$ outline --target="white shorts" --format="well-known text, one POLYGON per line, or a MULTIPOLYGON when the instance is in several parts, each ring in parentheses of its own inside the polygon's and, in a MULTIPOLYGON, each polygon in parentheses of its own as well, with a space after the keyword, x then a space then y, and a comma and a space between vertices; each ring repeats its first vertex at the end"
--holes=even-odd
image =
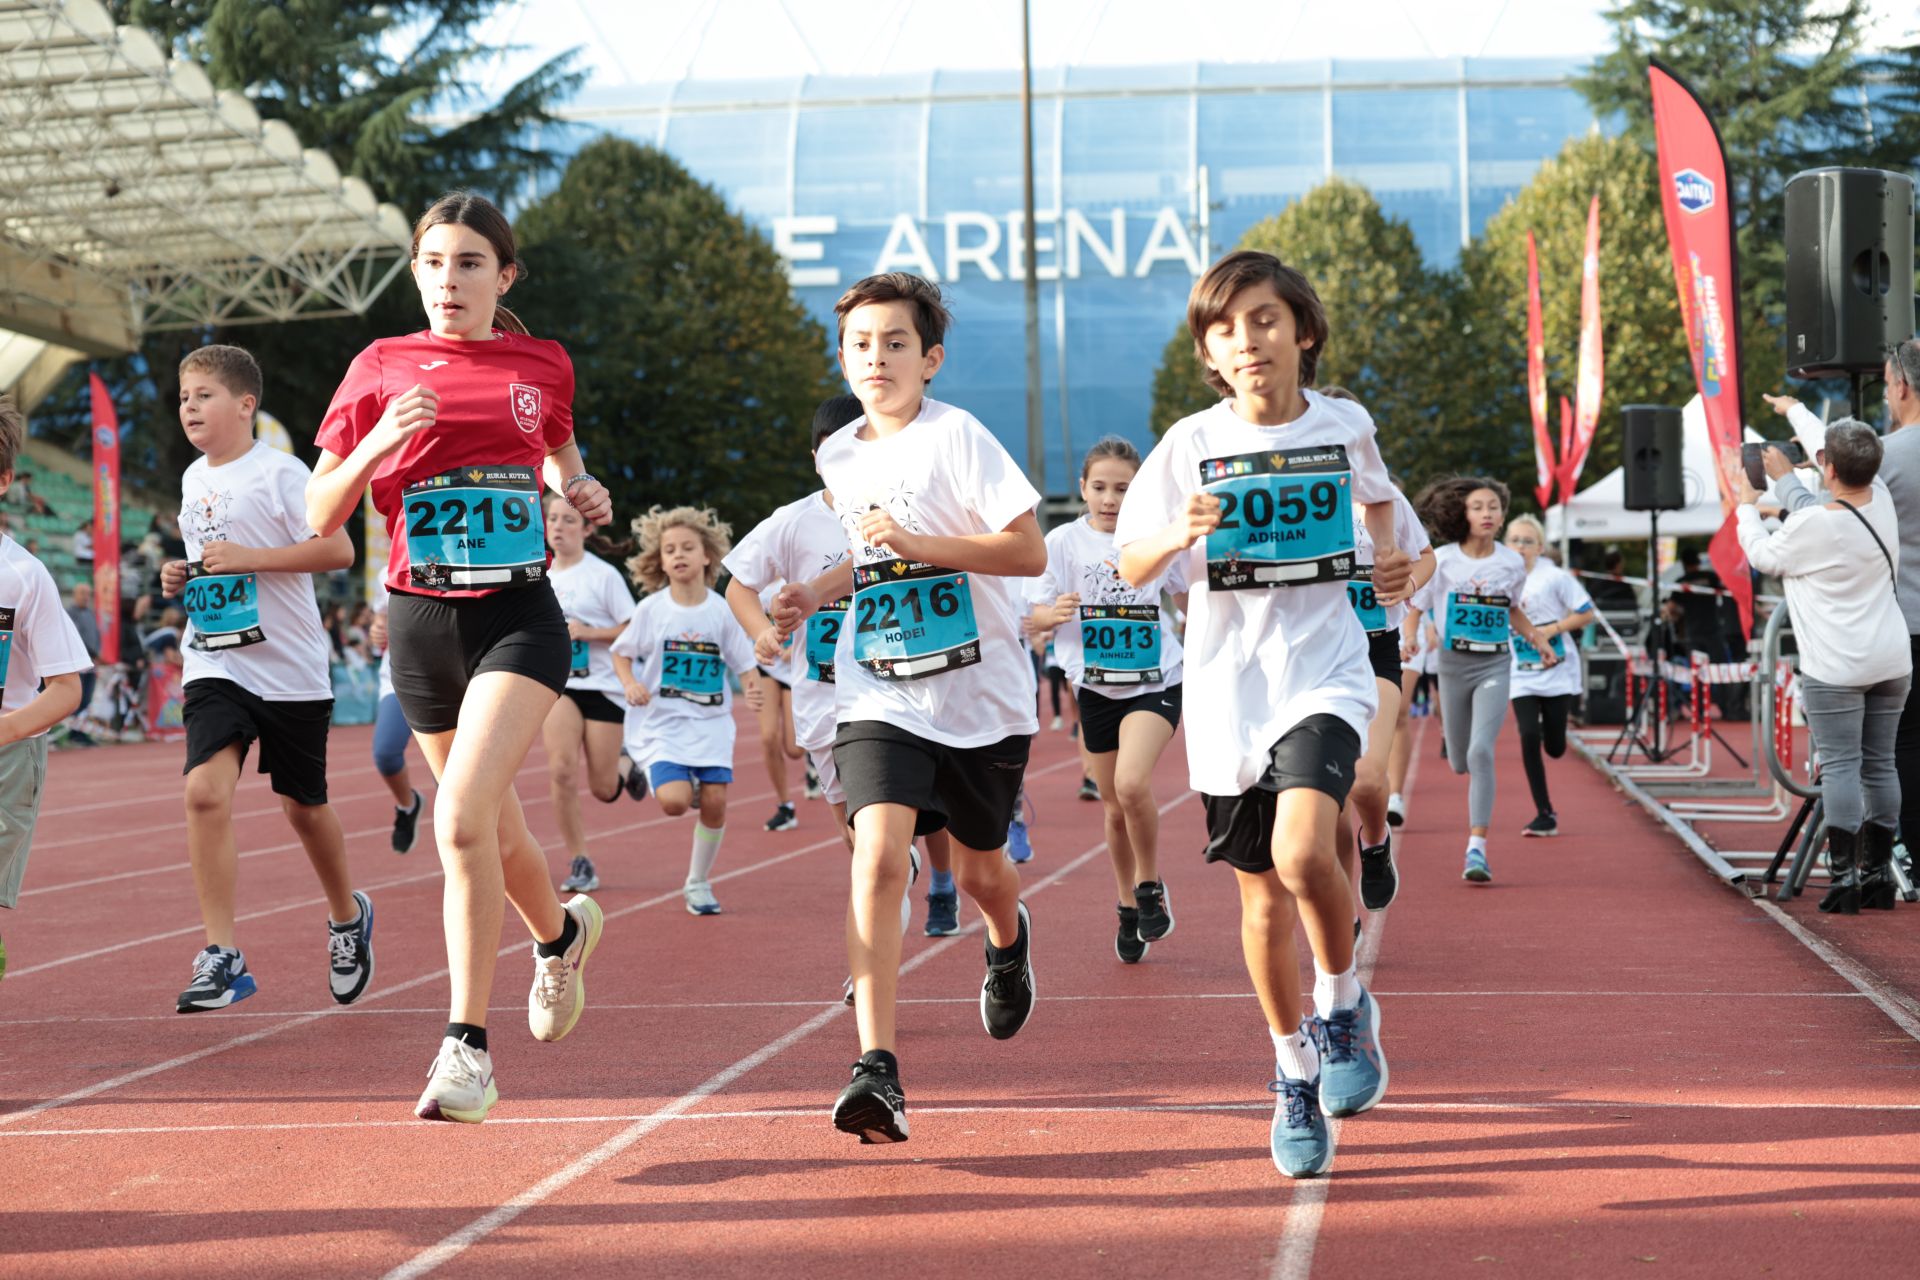
POLYGON ((825 799, 831 804, 844 804, 846 800, 845 792, 840 782, 833 754, 833 745, 830 741, 822 747, 808 749, 807 754, 825 799))

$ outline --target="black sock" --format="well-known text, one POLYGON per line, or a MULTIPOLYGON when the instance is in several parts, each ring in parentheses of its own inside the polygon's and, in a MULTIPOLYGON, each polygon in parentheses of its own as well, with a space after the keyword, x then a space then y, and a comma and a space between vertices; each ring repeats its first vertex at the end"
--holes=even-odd
POLYGON ((897 1079, 898 1075, 898 1065, 896 1056, 888 1050, 871 1050, 862 1055, 861 1062, 897 1079))
POLYGON ((487 1032, 484 1027, 457 1022, 450 1022, 447 1026, 444 1036, 456 1039, 482 1052, 486 1052, 488 1048, 487 1032))
POLYGON ((1021 925, 1020 935, 1013 946, 1004 948, 994 946, 989 940, 986 945, 988 964, 998 966, 1019 959, 1026 950, 1026 933, 1024 920, 1021 925))
POLYGON ((570 912, 563 912, 564 921, 561 934, 552 942, 536 942, 536 954, 542 957, 550 958, 563 955, 578 935, 578 925, 570 912))

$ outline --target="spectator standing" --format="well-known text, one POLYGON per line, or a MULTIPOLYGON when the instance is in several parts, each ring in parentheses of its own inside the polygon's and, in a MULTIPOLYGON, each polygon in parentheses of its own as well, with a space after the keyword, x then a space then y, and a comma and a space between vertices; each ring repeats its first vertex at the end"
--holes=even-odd
MULTIPOLYGON (((88 656, 97 664, 100 652, 100 636, 98 622, 93 605, 93 587, 89 581, 74 583, 66 611, 77 630, 88 656)), ((85 719, 91 707, 96 680, 96 670, 90 669, 81 674, 81 700, 78 715, 85 719)))

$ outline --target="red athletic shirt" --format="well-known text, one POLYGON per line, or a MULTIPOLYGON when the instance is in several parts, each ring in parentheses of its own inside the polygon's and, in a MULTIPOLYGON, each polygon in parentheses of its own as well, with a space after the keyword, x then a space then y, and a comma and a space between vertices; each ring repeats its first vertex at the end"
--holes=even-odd
MULTIPOLYGON (((564 446, 573 436, 574 371, 565 350, 558 342, 496 331, 491 341, 448 340, 425 331, 376 341, 355 357, 316 434, 318 447, 345 459, 378 422, 389 403, 417 384, 433 389, 439 398, 436 422, 380 463, 370 482, 375 508, 387 519, 392 538, 385 583, 391 591, 411 591, 402 494, 407 485, 459 468, 477 465, 532 466, 537 477, 548 453, 564 446)), ((440 590, 436 595, 481 596, 499 588, 440 590)))

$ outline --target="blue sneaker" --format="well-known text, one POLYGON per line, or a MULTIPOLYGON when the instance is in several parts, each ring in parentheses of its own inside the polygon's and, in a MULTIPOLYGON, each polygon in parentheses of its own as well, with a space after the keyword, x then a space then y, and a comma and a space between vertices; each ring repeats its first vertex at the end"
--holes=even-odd
POLYGON ((1033 852, 1028 833, 1026 822, 1016 817, 1009 827, 1006 855, 1014 863, 1023 864, 1031 860, 1033 852))
POLYGON ((1271 1130, 1271 1153, 1276 1169, 1290 1178, 1315 1177, 1325 1172, 1331 1163, 1332 1153, 1329 1128, 1321 1112, 1319 1083, 1283 1078, 1269 1082, 1268 1089, 1277 1096, 1271 1130))
POLYGON ((1358 1004, 1350 1009, 1335 1010, 1329 1017, 1309 1019, 1320 1054, 1322 1069, 1319 1085, 1320 1105, 1326 1116, 1338 1119, 1370 1110, 1385 1095, 1389 1078, 1388 1065, 1379 1040, 1380 1017, 1377 1002, 1363 986, 1358 1004))
POLYGON ((957 891, 942 892, 930 891, 926 896, 927 912, 924 930, 926 936, 935 937, 949 936, 959 931, 957 916, 957 891))
POLYGON ((1492 880, 1487 857, 1483 850, 1468 848, 1462 879, 1477 883, 1484 883, 1492 880))
POLYGON ((252 975, 247 972, 244 958, 239 951, 210 945, 195 956, 193 982, 178 996, 176 1008, 181 1013, 215 1010, 227 1007, 256 993, 257 985, 252 975))

